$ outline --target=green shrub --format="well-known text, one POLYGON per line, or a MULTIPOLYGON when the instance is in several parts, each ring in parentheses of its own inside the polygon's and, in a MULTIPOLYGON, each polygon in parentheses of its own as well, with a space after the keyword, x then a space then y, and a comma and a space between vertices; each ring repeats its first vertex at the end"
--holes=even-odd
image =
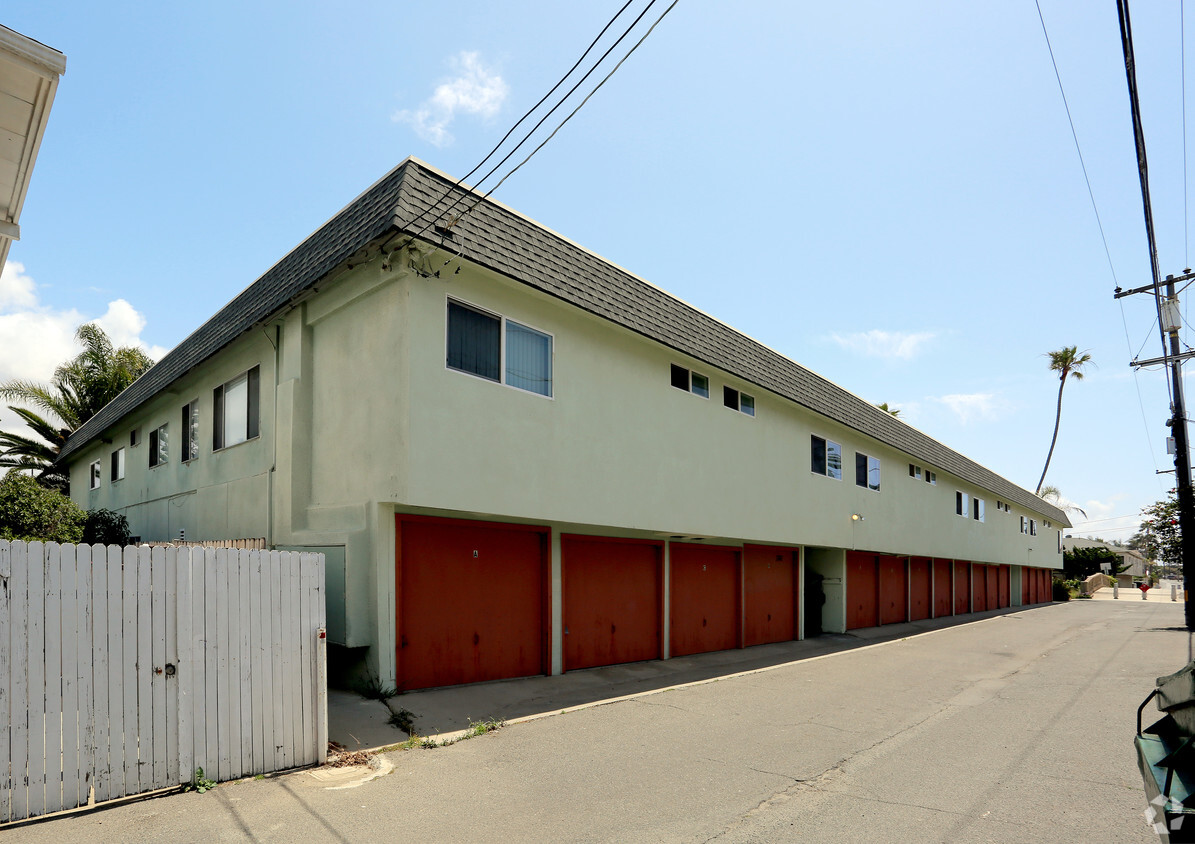
POLYGON ((125 515, 106 509, 88 510, 86 517, 86 522, 83 529, 82 542, 86 544, 96 544, 124 546, 130 544, 131 533, 125 515))
POLYGON ((76 543, 81 542, 86 513, 60 492, 42 487, 31 477, 13 468, 0 481, 0 539, 33 541, 37 540, 64 543, 76 543))
POLYGON ((1077 582, 1075 581, 1065 581, 1055 578, 1052 582, 1052 601, 1065 602, 1071 600, 1071 588, 1068 584, 1077 582))

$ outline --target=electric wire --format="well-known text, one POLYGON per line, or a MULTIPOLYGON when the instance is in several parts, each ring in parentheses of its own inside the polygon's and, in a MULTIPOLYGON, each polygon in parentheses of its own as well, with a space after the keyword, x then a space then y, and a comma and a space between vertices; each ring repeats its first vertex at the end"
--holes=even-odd
POLYGON ((577 69, 614 23, 635 0, 628 0, 606 24, 573 65, 538 102, 524 113, 511 127, 496 145, 470 171, 460 178, 419 215, 406 224, 412 226, 421 220, 452 192, 458 188, 492 158, 515 131, 522 124, 554 94, 577 69))
MULTIPOLYGON (((1119 284, 1092 186, 1090 181, 1060 72, 1052 46, 1040 4, 1040 0, 1035 0, 1035 4, 1060 93, 1085 181, 1093 211, 1114 285, 1118 288, 1119 284)), ((1149 455, 1156 472, 1157 464, 1154 455, 1155 451, 1137 373, 1133 372, 1133 376, 1145 431, 1149 455)), ((1133 360, 1141 354, 1132 357, 1132 346, 1127 324, 1123 300, 1119 300, 1122 322, 1124 326, 1127 350, 1133 360)))
MULTIPOLYGON (((504 165, 532 136, 577 90, 587 80, 639 23, 646 14, 659 0, 651 0, 630 25, 581 78, 523 137, 509 152, 480 179, 474 191, 480 190, 480 186, 504 165)), ((589 93, 578 107, 561 122, 546 140, 542 143, 521 163, 503 177, 494 187, 489 189, 481 198, 487 198, 511 175, 515 172, 553 137, 556 133, 589 99, 638 47, 645 39, 641 38, 606 77, 589 93)), ((448 215, 460 204, 467 194, 462 192, 440 215, 448 215)), ((675 0, 648 30, 648 35, 679 0, 675 0)), ((419 237, 435 224, 433 219, 417 231, 411 237, 419 237)), ((479 204, 475 201, 467 210, 458 216, 457 221, 479 204)))

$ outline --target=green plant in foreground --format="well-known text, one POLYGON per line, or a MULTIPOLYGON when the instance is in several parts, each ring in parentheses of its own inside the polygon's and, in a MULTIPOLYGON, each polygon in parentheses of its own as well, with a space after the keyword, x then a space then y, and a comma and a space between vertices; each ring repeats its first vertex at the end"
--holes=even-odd
POLYGON ((392 686, 384 686, 379 678, 370 672, 366 677, 355 685, 354 690, 364 698, 384 701, 398 694, 398 690, 392 686))
POLYGON ((392 711, 388 722, 390 725, 402 730, 412 736, 415 735, 414 714, 405 708, 401 708, 396 711, 392 711))
POLYGON ((197 767, 194 775, 192 781, 183 787, 183 791, 195 791, 201 794, 213 788, 217 785, 216 781, 206 777, 202 767, 197 767))

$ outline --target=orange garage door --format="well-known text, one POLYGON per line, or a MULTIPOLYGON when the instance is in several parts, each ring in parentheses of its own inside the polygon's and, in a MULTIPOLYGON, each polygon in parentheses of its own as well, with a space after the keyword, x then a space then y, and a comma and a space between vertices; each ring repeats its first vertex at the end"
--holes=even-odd
POLYGON ((987 606, 987 585, 986 566, 973 563, 971 572, 972 578, 973 602, 972 603, 973 611, 977 612, 986 610, 987 606))
POLYGON ((907 620, 908 599, 907 582, 905 570, 905 557, 880 556, 879 561, 880 596, 880 624, 900 623, 907 620))
POLYGON ((398 516, 396 549, 397 629, 399 635, 397 653, 399 689, 417 689, 546 673, 546 529, 514 525, 398 516))
POLYGON ((745 545, 743 549, 744 579, 744 646, 749 646, 798 639, 799 621, 797 594, 799 550, 776 546, 745 545))
POLYGON ((954 592, 955 614, 962 614, 970 612, 970 601, 971 597, 970 584, 970 567, 968 562, 956 561, 954 565, 955 571, 955 588, 954 592))
POLYGON ((989 565, 985 567, 986 583, 986 607, 989 611, 999 608, 999 570, 998 566, 989 565))
POLYGON ((932 560, 934 587, 934 618, 945 617, 952 615, 952 562, 948 560, 932 560))
POLYGON ((910 621, 928 619, 931 615, 931 567, 930 560, 923 558, 912 558, 909 565, 910 599, 909 605, 910 613, 910 621))
POLYGON ((999 607, 1006 608, 1010 606, 1010 567, 1002 564, 999 568, 999 607))
POLYGON ((879 626, 877 594, 878 588, 878 559, 877 555, 858 552, 847 552, 847 573, 847 629, 855 629, 879 626))
POLYGON ((661 658, 662 583, 662 543, 566 535, 561 538, 563 584, 564 668, 568 670, 661 658))
POLYGON ((730 649, 739 646, 741 622, 739 609, 741 605, 739 549, 678 543, 670 545, 670 655, 676 656, 730 649))
POLYGON ((1022 605, 1029 605, 1032 603, 1031 598, 1031 590, 1032 570, 1027 567, 1021 567, 1021 601, 1022 605))

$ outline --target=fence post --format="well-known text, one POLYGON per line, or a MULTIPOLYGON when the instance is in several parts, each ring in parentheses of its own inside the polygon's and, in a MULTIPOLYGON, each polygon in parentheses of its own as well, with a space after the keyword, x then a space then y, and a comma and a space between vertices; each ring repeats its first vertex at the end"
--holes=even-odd
POLYGON ((326 651, 326 627, 320 626, 316 633, 316 642, 315 655, 316 663, 315 694, 316 740, 317 761, 321 766, 327 762, 328 733, 328 709, 326 651))

